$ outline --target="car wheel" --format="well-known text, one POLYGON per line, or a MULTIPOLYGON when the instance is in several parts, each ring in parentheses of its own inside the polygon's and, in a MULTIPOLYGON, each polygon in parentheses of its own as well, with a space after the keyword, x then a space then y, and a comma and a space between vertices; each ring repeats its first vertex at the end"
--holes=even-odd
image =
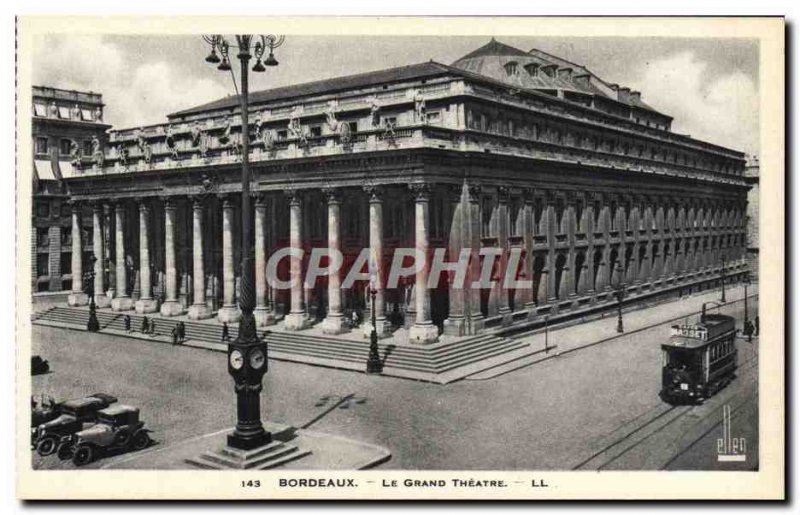
POLYGON ((133 437, 132 441, 132 445, 133 449, 137 450, 141 450, 145 448, 150 444, 150 440, 149 436, 146 431, 138 431, 133 437))
POLYGON ((72 447, 69 443, 63 443, 58 446, 57 450, 57 454, 58 458, 62 460, 66 460, 71 458, 73 454, 72 447))
POLYGON ((37 451, 40 456, 47 456, 51 454, 56 450, 57 442, 54 437, 45 437, 39 441, 37 445, 37 451))
POLYGON ((77 466, 83 466, 89 464, 94 458, 94 449, 89 445, 84 444, 79 446, 76 450, 74 454, 72 459, 73 463, 77 466))

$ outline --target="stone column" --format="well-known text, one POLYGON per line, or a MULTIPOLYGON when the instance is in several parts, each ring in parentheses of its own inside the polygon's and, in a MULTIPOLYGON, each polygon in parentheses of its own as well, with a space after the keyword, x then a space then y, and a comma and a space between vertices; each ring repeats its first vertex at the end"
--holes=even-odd
MULTIPOLYGON (((290 257, 291 303, 290 311, 283 320, 286 330, 301 330, 307 327, 309 323, 309 319, 303 299, 303 260, 298 258, 290 257)), ((302 198, 299 192, 295 191, 288 192, 290 209, 289 232, 290 247, 303 250, 302 231, 302 198)))
POLYGON ((415 196, 415 229, 416 249, 422 253, 425 261, 421 269, 416 275, 416 320, 409 330, 409 340, 416 343, 432 343, 438 339, 438 329, 433 323, 430 316, 430 292, 427 287, 428 275, 430 270, 428 253, 429 241, 429 214, 430 184, 418 183, 410 186, 415 196))
POLYGON ((466 278, 465 293, 466 334, 476 334, 484 328, 484 318, 481 308, 481 289, 472 286, 472 282, 479 281, 481 265, 480 261, 481 223, 480 186, 474 185, 465 185, 468 207, 464 229, 465 233, 463 239, 471 250, 470 264, 466 278))
POLYGON ((165 300, 162 305, 160 311, 163 316, 175 316, 183 313, 183 308, 178 299, 178 278, 176 262, 175 249, 176 205, 171 199, 167 198, 164 202, 165 218, 164 230, 165 252, 165 300))
POLYGON ((158 308, 157 300, 153 298, 152 291, 152 279, 150 266, 149 225, 149 214, 150 208, 147 200, 141 200, 139 207, 139 229, 140 237, 139 241, 140 249, 140 286, 141 292, 140 297, 135 304, 136 313, 149 313, 156 312, 158 308))
MULTIPOLYGON (((456 260, 463 248, 468 248, 469 242, 465 240, 466 231, 465 226, 469 221, 468 211, 470 206, 465 200, 467 187, 466 183, 460 186, 448 186, 448 200, 450 201, 451 225, 449 232, 448 249, 451 261, 456 260)), ((449 303, 448 316, 444 323, 444 334, 459 336, 464 336, 466 327, 466 302, 465 297, 469 284, 454 284, 450 279, 448 289, 449 303)))
POLYGON ((193 202, 193 225, 192 229, 193 243, 193 270, 192 274, 193 284, 193 291, 192 304, 189 308, 188 313, 188 317, 195 320, 208 318, 212 316, 212 313, 206 302, 204 274, 203 233, 203 206, 202 202, 199 198, 195 198, 193 202))
POLYGON ((558 296, 558 292, 556 288, 556 262, 555 243, 557 227, 556 228, 555 201, 555 197, 553 191, 548 191, 546 197, 545 218, 544 222, 547 235, 548 250, 546 264, 545 266, 548 271, 546 288, 547 294, 547 299, 549 303, 555 303, 558 296))
POLYGON ((267 215, 267 203, 264 195, 259 195, 256 200, 255 205, 255 280, 256 306, 254 312, 257 326, 268 326, 275 323, 275 318, 274 314, 267 303, 267 290, 268 286, 266 273, 267 253, 266 225, 267 215))
POLYGON ((112 244, 114 239, 111 233, 111 229, 114 220, 113 207, 108 203, 103 203, 103 248, 105 260, 104 267, 108 266, 108 273, 106 281, 106 292, 107 301, 106 305, 110 306, 111 299, 114 297, 116 282, 116 272, 114 262, 111 258, 113 248, 112 244))
POLYGON ((127 288, 127 279, 124 225, 125 227, 125 204, 119 201, 115 206, 115 243, 116 285, 115 297, 111 300, 111 306, 114 311, 126 311, 133 308, 133 302, 128 293, 127 288))
POLYGON ((498 187, 498 203, 495 210, 496 218, 495 222, 497 242, 499 247, 502 251, 498 260, 498 282, 495 287, 498 294, 498 313, 502 318, 502 323, 507 324, 511 322, 512 318, 509 297, 510 291, 506 288, 505 281, 505 277, 507 272, 510 248, 509 241, 510 232, 509 199, 509 192, 508 187, 498 187))
MULTIPOLYGON (((534 226, 533 203, 533 193, 531 189, 523 191, 522 205, 517 223, 519 228, 517 233, 522 235, 525 254, 524 266, 523 270, 525 275, 524 280, 529 280, 533 285, 534 271, 533 265, 534 261, 533 249, 534 247, 534 226)), ((518 308, 524 308, 530 311, 535 309, 534 293, 532 289, 527 289, 517 290, 516 297, 518 308)))
POLYGON ((89 302, 88 295, 83 291, 82 246, 81 207, 77 202, 73 202, 71 206, 72 210, 72 251, 71 260, 72 288, 67 300, 69 306, 81 306, 85 305, 89 302))
POLYGON ((223 257, 223 305, 218 312, 218 321, 223 322, 234 323, 239 321, 240 313, 238 306, 236 305, 235 284, 234 259, 234 232, 234 216, 235 212, 233 200, 229 195, 223 199, 223 222, 222 226, 223 234, 223 257))
POLYGON ((105 251, 105 234, 103 224, 103 205, 97 201, 93 206, 93 252, 96 258, 94 266, 94 294, 96 307, 101 308, 105 308, 110 306, 110 299, 105 292, 105 265, 108 256, 105 251))
MULTIPOLYGON (((346 332, 347 328, 342 311, 341 268, 342 263, 337 263, 334 252, 341 251, 340 231, 341 219, 340 209, 341 205, 341 192, 334 188, 327 188, 323 190, 327 200, 328 230, 329 264, 329 269, 338 268, 335 273, 330 273, 328 277, 328 306, 326 318, 322 321, 322 331, 326 334, 340 334, 346 332)), ((380 251, 380 243, 376 251, 375 245, 371 238, 371 249, 373 253, 380 251)), ((379 295, 382 303, 382 292, 379 286, 376 301, 379 295)), ((371 210, 371 227, 370 236, 372 239, 372 227, 373 223, 371 210)), ((369 324, 364 324, 365 331, 369 324)))

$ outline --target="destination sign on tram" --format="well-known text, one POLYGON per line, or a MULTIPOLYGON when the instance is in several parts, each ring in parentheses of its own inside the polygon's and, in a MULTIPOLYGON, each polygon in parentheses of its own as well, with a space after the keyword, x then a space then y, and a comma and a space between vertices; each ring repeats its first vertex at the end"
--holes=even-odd
POLYGON ((703 340, 707 340, 708 336, 708 331, 704 326, 690 325, 674 325, 672 328, 672 336, 678 336, 703 340))

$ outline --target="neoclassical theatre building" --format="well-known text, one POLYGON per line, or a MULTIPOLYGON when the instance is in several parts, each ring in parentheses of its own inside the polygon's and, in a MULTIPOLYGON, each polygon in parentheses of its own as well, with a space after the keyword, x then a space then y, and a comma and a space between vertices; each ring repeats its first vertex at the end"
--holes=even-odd
MULTIPOLYGON (((346 270, 364 247, 376 253, 381 280, 375 301, 379 332, 385 335, 402 326, 412 343, 434 342, 442 333, 459 336, 509 330, 549 318, 614 308, 616 291, 625 286, 626 302, 680 294, 737 280, 745 271, 747 191, 743 153, 671 132, 672 118, 648 105, 639 92, 605 81, 580 65, 535 49, 525 52, 493 40, 448 66, 434 61, 251 93, 250 127, 241 128, 238 99, 232 96, 168 115, 165 124, 108 131, 96 150, 76 153, 62 179, 72 205, 72 227, 91 226, 95 270, 94 285, 100 307, 236 322, 240 253, 241 138, 250 137, 258 322, 291 331, 319 324, 328 333, 348 332, 353 311, 366 317, 371 305, 364 280, 343 290, 341 274, 282 290, 269 288, 266 273, 267 257, 282 247, 328 247, 342 250, 346 270), (531 280, 531 288, 505 289, 500 281, 486 289, 454 289, 447 273, 427 289, 427 269, 392 288, 383 287, 395 248, 446 249, 450 257, 472 248, 471 277, 481 269, 481 248, 503 248, 493 267, 493 278, 505 277, 512 249, 518 249, 516 277, 531 280)), ((81 251, 85 232, 73 229, 71 243, 79 259, 72 259, 72 304, 86 303, 80 278, 88 265, 81 251)), ((305 264, 290 266, 284 260, 278 270, 279 278, 303 278, 305 264)), ((50 112, 37 106, 34 116, 47 118, 50 112)))

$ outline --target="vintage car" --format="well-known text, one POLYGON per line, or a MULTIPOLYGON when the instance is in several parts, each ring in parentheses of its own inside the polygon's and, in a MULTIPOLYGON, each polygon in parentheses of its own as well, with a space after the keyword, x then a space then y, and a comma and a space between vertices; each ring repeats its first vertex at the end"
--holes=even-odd
POLYGON ((36 375, 45 374, 49 371, 49 365, 48 361, 43 359, 40 355, 33 355, 31 361, 31 371, 32 375, 36 375))
POLYGON ((83 466, 89 464, 102 454, 122 450, 142 450, 150 444, 149 430, 144 428, 144 422, 139 419, 139 408, 123 405, 116 405, 97 411, 97 423, 88 428, 63 438, 58 448, 58 456, 62 459, 71 459, 76 466, 83 466))
POLYGON ((54 406, 50 414, 55 414, 54 418, 38 424, 32 430, 32 447, 42 456, 50 455, 56 450, 59 442, 63 436, 72 434, 95 422, 98 410, 105 408, 117 401, 116 397, 101 393, 97 393, 87 397, 65 401, 54 406))

